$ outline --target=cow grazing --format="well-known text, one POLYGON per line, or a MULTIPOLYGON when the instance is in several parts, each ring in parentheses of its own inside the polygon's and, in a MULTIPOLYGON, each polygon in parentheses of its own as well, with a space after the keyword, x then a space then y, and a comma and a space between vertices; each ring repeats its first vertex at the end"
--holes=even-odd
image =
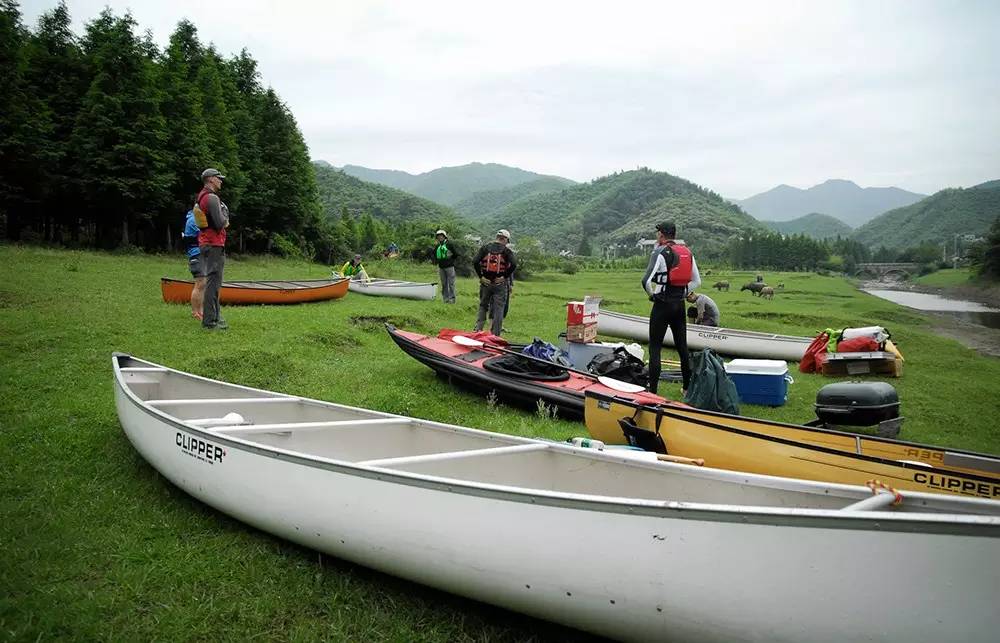
POLYGON ((746 284, 741 288, 741 292, 746 290, 750 290, 754 295, 760 295, 761 290, 768 286, 762 282, 752 282, 746 284))
POLYGON ((712 287, 720 291, 724 290, 728 292, 730 288, 730 283, 727 281, 717 281, 712 287))
POLYGON ((764 298, 772 299, 775 293, 775 289, 769 286, 765 286, 767 287, 762 288, 760 292, 760 296, 764 298))

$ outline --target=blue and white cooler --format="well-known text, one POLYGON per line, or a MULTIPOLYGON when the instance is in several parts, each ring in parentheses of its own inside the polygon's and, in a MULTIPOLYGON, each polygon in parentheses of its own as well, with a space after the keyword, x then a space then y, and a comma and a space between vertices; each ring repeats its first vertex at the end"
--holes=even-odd
POLYGON ((741 403, 771 406, 780 406, 786 403, 788 384, 794 382, 788 371, 787 362, 780 360, 746 359, 735 359, 725 364, 727 375, 735 384, 741 403))

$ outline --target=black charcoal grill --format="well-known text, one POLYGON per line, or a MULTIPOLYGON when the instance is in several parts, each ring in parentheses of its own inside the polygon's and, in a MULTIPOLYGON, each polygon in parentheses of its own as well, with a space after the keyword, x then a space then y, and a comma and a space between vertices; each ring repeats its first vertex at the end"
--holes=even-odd
POLYGON ((899 414, 900 405, 897 391, 893 386, 885 382, 839 382, 824 386, 817 393, 815 407, 817 418, 809 425, 833 428, 840 426, 863 427, 876 427, 877 434, 882 437, 894 438, 898 436, 903 418, 899 414))

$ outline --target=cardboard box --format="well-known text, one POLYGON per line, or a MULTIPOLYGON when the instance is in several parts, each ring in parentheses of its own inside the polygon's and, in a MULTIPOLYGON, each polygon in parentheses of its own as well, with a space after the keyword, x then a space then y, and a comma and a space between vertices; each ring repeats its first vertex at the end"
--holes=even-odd
POLYGON ((595 321, 594 323, 581 324, 571 325, 567 326, 566 339, 569 342, 575 342, 582 343, 593 342, 597 335, 597 325, 595 321))
POLYGON ((567 327, 586 324, 596 324, 599 310, 600 297, 594 297, 588 296, 582 301, 573 301, 567 302, 567 327))

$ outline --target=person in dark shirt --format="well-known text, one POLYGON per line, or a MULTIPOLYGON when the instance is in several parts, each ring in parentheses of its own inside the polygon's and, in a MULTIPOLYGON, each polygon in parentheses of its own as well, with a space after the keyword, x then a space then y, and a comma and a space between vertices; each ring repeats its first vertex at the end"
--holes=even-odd
POLYGON ((512 251, 507 247, 510 240, 510 233, 503 228, 497 232, 496 240, 481 247, 473 261, 473 267, 480 280, 480 302, 475 330, 482 331, 488 314, 492 317, 491 331, 493 335, 500 336, 503 328, 503 323, 508 294, 508 283, 516 268, 516 259, 512 251))
POLYGON ((435 261, 439 269, 439 277, 441 282, 442 298, 445 303, 456 304, 455 283, 455 262, 458 256, 453 246, 449 241, 445 230, 439 229, 436 233, 435 261))

